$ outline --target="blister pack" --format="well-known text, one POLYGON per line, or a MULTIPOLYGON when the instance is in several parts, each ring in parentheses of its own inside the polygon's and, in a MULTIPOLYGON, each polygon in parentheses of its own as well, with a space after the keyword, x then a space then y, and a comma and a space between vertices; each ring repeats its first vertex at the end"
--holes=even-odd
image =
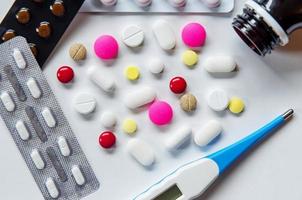
POLYGON ((0 72, 1 76, 0 83, 0 113, 16 144, 45 199, 79 199, 95 191, 99 188, 99 183, 80 146, 76 138, 55 97, 29 47, 25 38, 21 37, 16 37, 0 45, 0 72))

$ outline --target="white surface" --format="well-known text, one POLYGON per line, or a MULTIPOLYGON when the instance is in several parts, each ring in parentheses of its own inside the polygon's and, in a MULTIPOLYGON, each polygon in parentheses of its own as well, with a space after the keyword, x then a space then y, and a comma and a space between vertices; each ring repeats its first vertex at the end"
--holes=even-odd
MULTIPOLYGON (((296 32, 291 38, 293 42, 262 59, 244 45, 232 29, 230 25, 232 18, 242 10, 243 1, 238 0, 235 12, 230 16, 210 16, 188 15, 176 16, 172 15, 130 16, 97 15, 79 14, 74 21, 46 65, 44 72, 78 139, 101 184, 99 191, 83 199, 90 200, 108 199, 113 200, 127 200, 143 191, 148 187, 183 164, 210 153, 237 141, 290 107, 294 108, 296 112, 294 119, 257 148, 228 173, 217 181, 203 196, 202 200, 248 200, 263 199, 267 200, 302 199, 301 187, 302 183, 301 135, 302 113, 302 69, 301 65, 302 49, 302 31, 296 32), (98 146, 98 134, 104 130, 99 122, 100 114, 107 108, 118 114, 118 122, 127 117, 135 118, 139 127, 136 137, 148 141, 156 151, 157 161, 152 169, 146 170, 126 155, 125 147, 130 137, 122 133, 120 125, 115 128, 117 142, 115 151, 111 152, 105 151, 98 146), (156 88, 160 99, 166 100, 174 106, 175 117, 172 125, 161 129, 151 124, 145 111, 136 113, 129 111, 121 101, 127 89, 149 84, 156 88), (192 143, 176 155, 172 155, 167 151, 162 143, 180 122, 191 124, 195 133, 211 117, 222 121, 225 134, 208 148, 199 148, 192 143), (181 43, 180 28, 191 20, 200 22, 207 28, 208 38, 200 54, 200 62, 195 69, 189 69, 181 64, 181 53, 187 48, 181 43), (227 112, 219 114, 211 110, 206 103, 207 91, 222 86, 231 96, 236 95, 243 97, 246 103, 246 110, 239 117, 227 112), (93 53, 93 43, 95 38, 103 33, 113 34, 119 39, 121 50, 118 60, 111 66, 104 65, 93 53), (182 112, 175 95, 169 91, 169 79, 176 75, 183 75, 188 83, 188 90, 198 98, 199 106, 194 115, 188 115, 182 112), (203 59, 209 55, 231 53, 238 63, 239 71, 230 77, 213 77, 203 69, 203 59), (154 21, 162 18, 173 24, 173 28, 177 35, 177 47, 174 53, 167 54, 158 46, 150 28, 154 21), (96 65, 108 73, 113 73, 119 81, 115 97, 108 96, 87 79, 86 73, 88 66, 96 65), (99 106, 92 118, 86 119, 76 113, 71 104, 72 98, 81 91, 95 93, 99 106), (120 33, 129 24, 138 24, 145 30, 146 41, 140 50, 134 51, 122 45, 120 33), (56 80, 56 70, 64 64, 73 66, 76 76, 73 84, 68 88, 56 80), (68 54, 69 46, 75 42, 84 43, 88 50, 87 60, 80 65, 69 58, 68 54), (146 60, 154 57, 162 59, 166 65, 165 71, 159 78, 148 72, 146 60), (142 76, 137 83, 131 83, 123 77, 123 68, 130 64, 136 64, 140 66, 142 76)), ((1 119, 0 148, 0 175, 2 182, 0 189, 1 199, 21 199, 42 200, 42 196, 5 125, 1 119)), ((3 16, 12 0, 1 1, 1 12, 3 16)))
POLYGON ((170 174, 161 181, 154 185, 140 196, 138 196, 137 200, 150 200, 155 198, 166 192, 171 187, 176 184, 183 195, 176 200, 190 200, 196 197, 204 192, 219 175, 219 169, 217 164, 213 160, 205 158, 206 159, 200 159, 182 167, 178 169, 171 174, 170 174), (196 176, 197 173, 200 176, 196 176))

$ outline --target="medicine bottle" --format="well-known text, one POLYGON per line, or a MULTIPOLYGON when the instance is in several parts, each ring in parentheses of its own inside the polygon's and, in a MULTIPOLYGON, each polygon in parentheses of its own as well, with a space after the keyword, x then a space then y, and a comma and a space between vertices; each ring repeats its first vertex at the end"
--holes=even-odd
POLYGON ((245 3, 245 7, 242 14, 235 17, 232 25, 234 29, 237 33, 248 46, 261 56, 265 56, 266 54, 271 52, 274 48, 278 46, 282 46, 286 45, 289 41, 289 35, 295 30, 302 27, 302 0, 249 0, 245 3))

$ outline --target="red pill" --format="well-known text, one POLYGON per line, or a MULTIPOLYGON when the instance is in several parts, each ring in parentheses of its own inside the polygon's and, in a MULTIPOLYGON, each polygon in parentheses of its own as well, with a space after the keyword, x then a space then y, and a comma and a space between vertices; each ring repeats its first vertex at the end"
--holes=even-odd
POLYGON ((182 93, 186 90, 187 84, 184 78, 180 77, 175 77, 171 79, 170 84, 170 90, 174 93, 178 94, 182 93))
POLYGON ((106 149, 108 149, 112 147, 115 143, 116 142, 116 138, 114 134, 110 131, 106 131, 102 133, 101 133, 99 137, 99 142, 100 146, 101 146, 106 149))
POLYGON ((73 80, 74 76, 74 72, 72 68, 68 66, 64 66, 60 67, 57 71, 57 78, 60 82, 65 84, 68 83, 73 80))

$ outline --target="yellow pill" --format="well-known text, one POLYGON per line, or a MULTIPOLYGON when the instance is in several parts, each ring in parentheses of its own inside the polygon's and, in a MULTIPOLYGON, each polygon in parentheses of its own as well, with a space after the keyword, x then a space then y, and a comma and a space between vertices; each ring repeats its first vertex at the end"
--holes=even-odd
POLYGON ((198 54, 195 52, 191 50, 186 50, 182 55, 182 60, 184 64, 190 67, 195 66, 198 61, 198 54))
POLYGON ((140 74, 139 68, 135 66, 129 66, 125 68, 125 75, 127 79, 132 80, 137 80, 139 78, 140 74))
POLYGON ((122 128, 124 132, 131 135, 135 133, 137 130, 137 126, 136 122, 132 119, 125 119, 122 125, 122 128))
POLYGON ((237 114, 241 113, 244 109, 245 106, 243 101, 242 99, 237 97, 234 97, 230 99, 229 108, 229 109, 232 113, 237 114))

